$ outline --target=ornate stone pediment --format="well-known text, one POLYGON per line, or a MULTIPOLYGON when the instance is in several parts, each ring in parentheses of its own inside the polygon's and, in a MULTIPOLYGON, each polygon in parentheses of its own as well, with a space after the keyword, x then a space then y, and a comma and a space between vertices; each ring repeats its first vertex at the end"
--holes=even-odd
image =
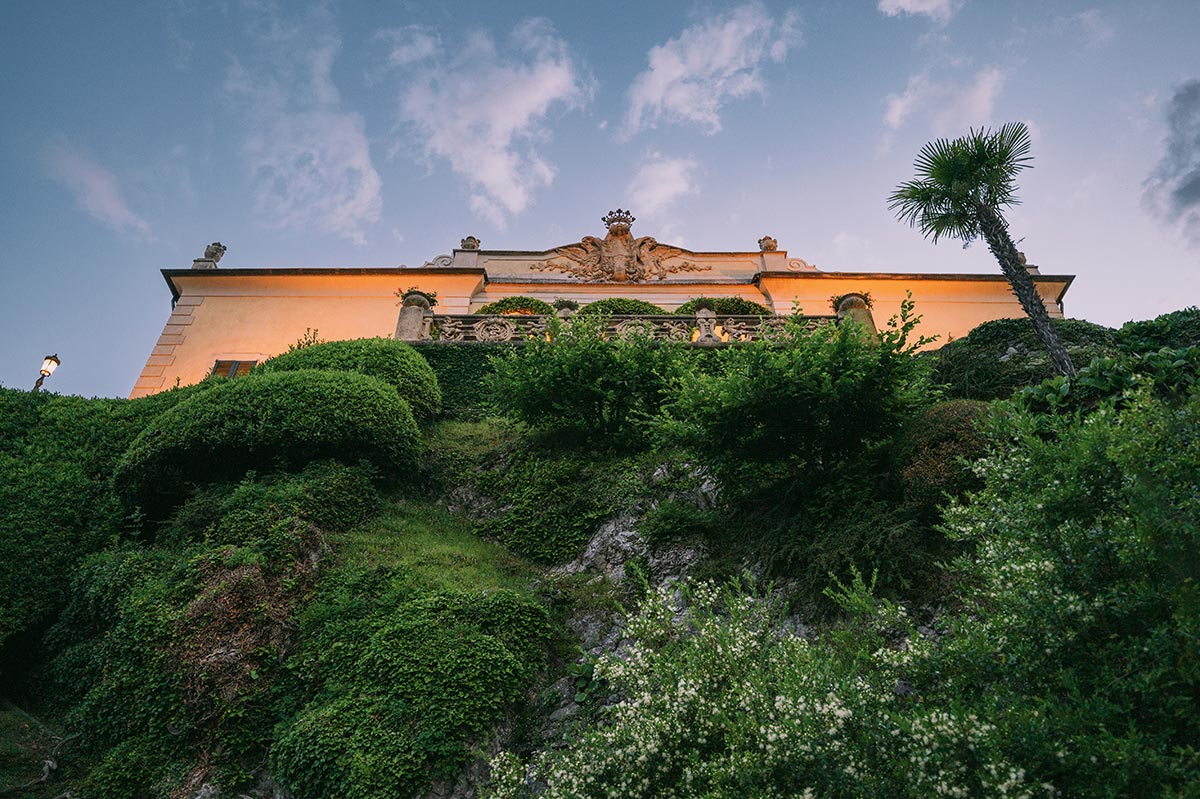
POLYGON ((670 273, 708 271, 712 267, 708 265, 698 265, 681 258, 687 251, 680 248, 661 244, 649 236, 634 238, 629 230, 635 219, 630 212, 618 208, 601 218, 609 231, 604 239, 586 235, 579 243, 556 248, 554 257, 549 262, 533 267, 540 271, 552 270, 564 272, 587 282, 640 282, 652 279, 663 280, 670 273))

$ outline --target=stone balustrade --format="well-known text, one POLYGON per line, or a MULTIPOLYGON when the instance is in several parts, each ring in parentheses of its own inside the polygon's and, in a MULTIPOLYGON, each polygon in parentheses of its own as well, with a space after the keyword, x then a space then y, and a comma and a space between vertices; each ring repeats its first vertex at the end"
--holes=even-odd
MULTIPOLYGON (((658 340, 690 342, 699 345, 717 345, 766 339, 786 324, 787 316, 730 315, 701 310, 694 317, 674 314, 652 315, 615 315, 607 318, 608 335, 616 337, 636 334, 658 340)), ((521 342, 528 338, 548 336, 552 316, 541 314, 485 315, 471 314, 430 315, 426 310, 425 324, 407 326, 408 335, 396 335, 404 340, 455 343, 496 342, 521 342)), ((808 328, 837 322, 838 316, 799 316, 808 328)))

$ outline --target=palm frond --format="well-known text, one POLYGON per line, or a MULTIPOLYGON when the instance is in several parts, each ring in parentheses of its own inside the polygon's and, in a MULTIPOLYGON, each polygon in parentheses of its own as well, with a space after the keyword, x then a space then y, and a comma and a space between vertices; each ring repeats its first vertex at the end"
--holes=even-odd
POLYGON ((1016 174, 1031 165, 1031 141, 1026 125, 1019 123, 1006 123, 997 130, 971 129, 967 136, 954 139, 939 138, 924 144, 914 162, 915 180, 902 184, 889 196, 888 204, 901 221, 919 229, 935 242, 944 236, 971 240, 979 235, 978 207, 985 206, 998 213, 1005 206, 1020 204, 1016 192, 1016 174))

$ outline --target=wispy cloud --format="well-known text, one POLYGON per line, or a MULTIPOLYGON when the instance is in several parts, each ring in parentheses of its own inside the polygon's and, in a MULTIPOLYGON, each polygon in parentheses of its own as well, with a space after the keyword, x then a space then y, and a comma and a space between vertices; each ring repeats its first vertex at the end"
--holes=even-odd
POLYGON ((699 165, 693 158, 670 158, 654 151, 646 157, 626 188, 629 207, 640 214, 653 215, 660 213, 682 198, 697 191, 696 175, 699 165))
POLYGON ((800 43, 797 14, 789 12, 779 19, 772 16, 760 2, 752 2, 702 20, 682 31, 679 36, 651 49, 648 54, 648 68, 636 77, 629 91, 629 106, 621 131, 622 137, 629 138, 643 128, 654 128, 661 122, 698 125, 703 132, 712 135, 721 129, 721 109, 731 100, 766 91, 761 69, 765 62, 783 63, 789 50, 800 43))
POLYGON ((884 123, 892 131, 899 129, 915 115, 923 114, 928 116, 934 135, 955 135, 966 132, 968 128, 985 126, 991 122, 996 100, 1004 84, 1005 72, 995 66, 982 69, 965 81, 932 79, 928 71, 912 76, 903 92, 887 96, 884 123))
POLYGON ((265 21, 258 43, 260 49, 248 64, 236 59, 226 72, 225 91, 243 115, 246 133, 240 149, 252 174, 255 208, 275 226, 293 229, 312 229, 337 235, 360 244, 365 242, 366 230, 380 219, 382 181, 372 161, 362 116, 342 108, 339 90, 332 80, 332 67, 341 43, 324 25, 315 30, 300 25, 288 26, 273 17, 265 21))
POLYGON ((470 207, 498 227, 529 206, 536 191, 553 183, 556 168, 539 153, 537 145, 550 136, 548 118, 552 111, 579 108, 590 99, 591 83, 549 22, 535 19, 518 24, 502 49, 485 32, 472 32, 449 52, 433 53, 426 44, 437 41, 429 32, 411 29, 384 33, 396 44, 389 55, 390 62, 405 67, 398 111, 401 124, 415 133, 427 158, 443 160, 471 186, 470 207))
POLYGON ((44 159, 50 176, 71 192, 82 210, 92 217, 120 234, 143 238, 150 237, 150 226, 143 218, 131 210, 124 196, 120 183, 114 174, 90 156, 65 144, 53 144, 44 149, 44 159))
POLYGON ((1115 26, 1102 11, 1096 8, 1090 8, 1066 18, 1067 24, 1076 30, 1089 47, 1098 48, 1108 44, 1115 40, 1118 31, 1115 26))
POLYGON ((941 23, 948 22, 962 6, 965 0, 879 0, 877 9, 888 16, 906 15, 911 16, 923 15, 941 23))
POLYGON ((1178 225, 1193 244, 1200 245, 1200 80, 1189 80, 1176 90, 1167 106, 1167 135, 1164 154, 1145 184, 1144 200, 1148 208, 1165 221, 1178 225))

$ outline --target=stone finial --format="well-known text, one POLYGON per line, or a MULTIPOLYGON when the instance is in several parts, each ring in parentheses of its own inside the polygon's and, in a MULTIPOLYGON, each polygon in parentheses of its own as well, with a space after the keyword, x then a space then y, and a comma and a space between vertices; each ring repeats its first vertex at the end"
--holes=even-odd
POLYGON ((1040 270, 1037 265, 1028 263, 1024 252, 1018 251, 1018 260, 1028 273, 1032 275, 1040 275, 1040 270))
POLYGON ((204 259, 213 261, 215 264, 219 262, 227 250, 227 248, 219 242, 213 242, 206 247, 204 254, 204 259))
POLYGON ((479 239, 472 234, 461 240, 461 249, 466 250, 478 250, 481 243, 479 239))
POLYGON ((758 240, 758 244, 761 252, 775 252, 778 248, 778 244, 777 240, 769 235, 766 235, 758 240))

